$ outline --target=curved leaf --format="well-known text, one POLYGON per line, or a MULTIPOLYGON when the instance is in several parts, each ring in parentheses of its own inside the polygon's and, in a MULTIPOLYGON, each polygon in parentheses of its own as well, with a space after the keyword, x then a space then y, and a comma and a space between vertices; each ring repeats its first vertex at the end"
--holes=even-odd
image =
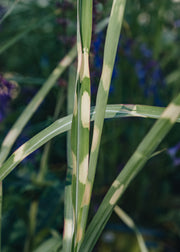
MULTIPOLYGON (((28 141, 15 151, 3 165, 0 169, 0 180, 2 180, 19 164, 22 160, 40 147, 54 137, 67 131, 70 130, 71 126, 72 118, 72 114, 62 118, 56 121, 48 127, 43 130, 28 141)), ((154 118, 158 118, 164 110, 164 108, 148 106, 138 105, 108 105, 106 108, 105 118, 109 118, 132 117, 154 118)), ((91 110, 91 121, 95 120, 94 119, 95 111, 93 107, 91 110)), ((178 117, 177 122, 180 122, 180 117, 178 117)))

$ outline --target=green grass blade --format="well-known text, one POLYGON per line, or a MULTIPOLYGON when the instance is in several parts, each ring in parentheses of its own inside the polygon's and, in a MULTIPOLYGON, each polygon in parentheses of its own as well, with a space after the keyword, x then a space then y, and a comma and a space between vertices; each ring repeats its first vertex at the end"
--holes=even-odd
POLYGON ((114 63, 120 33, 123 17, 126 0, 114 0, 111 12, 107 33, 104 52, 103 68, 99 86, 98 91, 96 102, 96 109, 95 107, 96 115, 94 124, 94 128, 92 144, 90 158, 90 174, 87 176, 91 184, 94 179, 94 176, 97 160, 99 148, 99 144, 101 136, 102 131, 105 112, 108 96, 111 79, 114 63), (115 21, 118 20, 118 22, 115 21))
POLYGON ((0 169, 0 172, 2 176, 2 179, 8 175, 10 171, 12 171, 15 166, 23 159, 28 155, 47 142, 51 139, 56 136, 60 133, 62 133, 70 129, 72 117, 71 115, 58 120, 50 126, 45 129, 38 134, 36 135, 23 145, 9 157, 9 159, 4 163, 0 169))
POLYGON ((73 116, 71 135, 71 140, 73 163, 72 191, 72 197, 74 208, 75 217, 74 242, 74 251, 76 251, 83 237, 84 230, 85 228, 81 218, 81 205, 82 201, 87 177, 88 173, 89 153, 89 141, 90 119, 90 81, 89 58, 89 54, 91 41, 92 25, 92 0, 83 0, 85 1, 77 0, 77 39, 78 57, 77 80, 75 95, 75 100, 73 116))
POLYGON ((81 247, 79 251, 82 252, 90 252, 93 248, 102 231, 110 216, 115 206, 129 184, 132 180, 143 167, 154 151, 172 127, 176 121, 180 114, 180 93, 170 104, 164 111, 159 119, 154 125, 139 145, 134 153, 131 157, 122 171, 113 183, 105 197, 96 214, 88 228, 81 247))
MULTIPOLYGON (((116 117, 134 117, 151 118, 158 119, 163 112, 165 108, 161 107, 144 105, 123 104, 122 104, 117 104, 113 105, 108 105, 106 106, 105 115, 105 119, 116 117)), ((91 116, 95 115, 96 112, 94 107, 92 107, 91 114, 91 116)), ((180 122, 180 118, 179 119, 178 117, 177 122, 180 122)))
POLYGON ((99 151, 100 142, 103 126, 105 113, 108 97, 110 85, 113 69, 115 58, 117 50, 119 39, 124 13, 125 8, 126 0, 114 0, 112 7, 108 26, 107 31, 105 43, 103 63, 103 67, 99 85, 96 101, 96 113, 94 125, 93 135, 90 156, 89 167, 88 178, 86 183, 84 196, 82 204, 82 218, 84 222, 84 225, 86 225, 87 218, 88 216, 88 212, 95 174, 97 162, 99 151))
MULTIPOLYGON (((62 118, 56 121, 25 143, 10 156, 8 160, 4 163, 0 169, 0 180, 3 180, 22 160, 26 157, 46 143, 54 137, 63 133, 71 129, 72 115, 67 116, 62 118), (15 156, 20 158, 14 160, 15 156)), ((158 118, 164 110, 164 108, 158 107, 147 106, 139 105, 108 105, 106 111, 105 118, 121 118, 129 116, 138 117, 142 117, 146 116, 146 118, 158 118), (130 107, 137 107, 137 113, 133 108, 131 111, 130 107), (128 106, 127 110, 123 109, 128 106), (141 113, 142 110, 142 115, 141 113)), ((93 121, 95 116, 95 110, 93 107, 91 110, 91 121, 93 121)), ((177 122, 180 123, 180 115, 177 119, 177 122)))
POLYGON ((117 205, 114 208, 115 213, 116 213, 121 220, 131 229, 133 230, 137 238, 138 244, 141 252, 148 252, 148 249, 147 248, 144 240, 143 237, 135 224, 131 217, 126 213, 117 205))
POLYGON ((80 11, 79 10, 80 20, 80 26, 81 40, 83 52, 85 50, 89 51, 90 49, 91 40, 92 32, 92 0, 80 0, 80 7, 79 5, 80 11))
MULTIPOLYGON (((72 175, 73 165, 71 151, 71 135, 70 131, 68 131, 67 136, 67 172, 66 179, 65 194, 64 199, 65 197, 64 208, 64 222, 63 243, 63 251, 70 252, 71 252, 73 235, 73 222, 74 224, 73 215, 72 194, 72 189, 71 185, 72 181, 72 175)), ((74 88, 75 82, 76 71, 75 69, 73 65, 72 65, 69 70, 68 94, 67 99, 67 112, 68 114, 72 113, 73 110, 74 100, 73 101, 75 86, 74 88)))
MULTIPOLYGON (((159 107, 143 105, 127 105, 124 104, 120 105, 107 105, 105 113, 105 119, 117 118, 124 117, 137 117, 148 118, 152 118, 156 119, 159 118, 164 109, 163 107, 159 107)), ((91 120, 94 120, 95 113, 95 109, 93 106, 91 109, 91 120)), ((17 135, 10 139, 9 146, 11 142, 11 146, 12 146, 15 140, 18 136, 18 133, 17 135)), ((3 153, 5 153, 2 146, 2 148, 0 153, 0 157, 4 159, 3 157, 4 157, 3 153)), ((66 130, 68 130, 70 129, 71 121, 70 123, 66 130)), ((180 116, 177 120, 177 122, 180 122, 180 116)), ((71 120, 71 116, 73 115, 71 115, 67 117, 71 120)), ((4 139, 8 138, 9 134, 8 134, 6 138, 4 139)), ((10 147, 8 152, 9 154, 10 149, 10 147)), ((20 121, 21 123, 23 122, 21 121, 20 121)), ((6 152, 7 154, 7 149, 6 152)))
POLYGON ((75 240, 77 232, 78 209, 78 203, 79 205, 78 198, 79 190, 78 186, 79 168, 79 145, 80 139, 79 141, 80 133, 79 135, 80 129, 80 98, 79 100, 80 92, 80 75, 82 60, 82 46, 80 28, 80 8, 81 6, 80 1, 77 1, 77 50, 78 62, 76 80, 75 86, 74 103, 72 122, 71 133, 71 152, 73 165, 72 182, 72 195, 73 213, 74 217, 73 219, 74 223, 73 224, 74 228, 73 233, 73 242, 72 247, 75 247, 75 240))

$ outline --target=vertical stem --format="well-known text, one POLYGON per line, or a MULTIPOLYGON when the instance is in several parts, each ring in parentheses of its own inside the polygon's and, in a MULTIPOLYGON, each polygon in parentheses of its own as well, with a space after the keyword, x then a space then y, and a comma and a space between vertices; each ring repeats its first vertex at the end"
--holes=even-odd
POLYGON ((88 178, 86 184, 85 192, 83 202, 83 208, 82 217, 86 225, 88 214, 88 212, 92 190, 96 169, 99 151, 100 143, 102 132, 104 121, 105 113, 108 97, 111 79, 115 58, 121 29, 124 12, 126 0, 114 0, 113 3, 108 27, 106 36, 104 52, 103 67, 100 81, 96 100, 94 128, 93 131, 93 136, 90 155, 89 168, 88 178), (113 42, 112 40, 113 37, 113 42))
MULTIPOLYGON (((64 222, 63 243, 63 251, 70 252, 71 252, 73 235, 73 228, 74 230, 73 223, 74 223, 73 219, 73 215, 72 194, 72 187, 71 183, 72 179, 72 174, 73 164, 71 152, 71 135, 70 131, 68 131, 67 136, 67 172, 66 179, 65 194, 64 199, 65 197, 64 206, 64 222)), ((73 110, 73 106, 74 102, 73 99, 75 87, 75 73, 76 75, 75 68, 71 65, 69 72, 68 92, 67 99, 67 114, 71 114, 73 110)))
POLYGON ((82 202, 84 194, 85 186, 88 174, 89 156, 89 140, 90 118, 90 82, 89 59, 89 54, 91 41, 92 25, 92 0, 83 0, 85 1, 77 0, 77 38, 78 60, 77 78, 76 85, 74 108, 73 115, 71 135, 71 140, 73 164, 72 191, 72 196, 74 211, 75 218, 74 227, 74 248, 76 252, 82 240, 84 234, 85 226, 82 217, 81 210, 82 202))

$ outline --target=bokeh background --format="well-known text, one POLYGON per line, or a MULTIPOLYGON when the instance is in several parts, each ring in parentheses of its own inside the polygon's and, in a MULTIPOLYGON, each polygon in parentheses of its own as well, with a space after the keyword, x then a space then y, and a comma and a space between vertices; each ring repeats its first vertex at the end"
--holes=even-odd
MULTIPOLYGON (((70 0, 22 0, 18 1, 0 0, 0 144, 9 129, 61 59, 72 47, 76 41, 76 1, 70 0), (5 18, 6 12, 12 8, 11 13, 5 18)), ((135 0, 128 1, 114 69, 108 103, 141 104, 160 106, 166 106, 180 89, 180 0, 135 0)), ((48 172, 43 186, 39 187, 33 182, 39 170, 43 148, 38 150, 23 161, 4 181, 3 217, 2 234, 3 252, 9 252, 24 251, 24 242, 28 236, 29 222, 29 209, 32 201, 37 200, 39 205, 35 238, 35 247, 48 238, 53 232, 57 232, 62 236, 63 228, 64 186, 67 166, 66 147, 66 133, 53 140, 48 161, 48 172)), ((120 200, 119 205, 132 217, 145 239, 149 251, 156 252, 180 252, 180 126, 176 124, 159 147, 160 154, 150 159, 120 200)), ((90 212, 90 219, 95 213, 100 203, 112 182, 122 169, 138 144, 153 124, 155 120, 149 119, 128 118, 105 121, 99 159, 90 212)), ((69 77, 73 72, 72 68, 63 74, 27 125, 13 147, 13 151, 34 135, 54 121, 53 116, 57 101, 61 99, 62 103, 59 118, 67 114, 67 92, 69 77)), ((107 28, 95 35, 96 25, 109 16, 112 0, 94 0, 93 32, 90 59, 91 64, 92 96, 92 105, 94 105, 102 66, 104 42, 107 28)), ((139 250, 134 233, 113 213, 94 251, 109 252, 134 252, 139 250)))

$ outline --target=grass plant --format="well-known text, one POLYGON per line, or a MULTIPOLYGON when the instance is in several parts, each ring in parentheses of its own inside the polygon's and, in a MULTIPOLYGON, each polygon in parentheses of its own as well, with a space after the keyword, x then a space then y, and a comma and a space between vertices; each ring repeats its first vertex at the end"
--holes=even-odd
MULTIPOLYGON (((77 46, 73 47, 68 54, 64 57, 53 71, 12 127, 2 143, 0 154, 0 177, 1 183, 17 166, 23 159, 42 146, 45 145, 44 151, 42 155, 40 169, 35 182, 41 187, 45 181, 45 177, 48 167, 48 157, 51 146, 50 140, 59 135, 67 131, 67 172, 64 199, 64 229, 63 236, 56 235, 43 243, 38 247, 34 246, 34 241, 37 218, 38 206, 39 202, 35 200, 30 204, 29 221, 29 231, 24 248, 24 252, 58 251, 71 252, 88 252, 92 251, 112 213, 114 209, 126 223, 130 223, 131 228, 135 231, 140 245, 141 251, 148 251, 141 235, 131 219, 118 207, 118 202, 132 181, 145 165, 147 161, 151 158, 159 145, 168 133, 175 123, 180 124, 180 92, 166 108, 162 107, 142 105, 129 104, 107 105, 111 81, 126 4, 126 0, 113 0, 105 40, 102 71, 99 83, 95 106, 91 106, 91 82, 90 75, 91 71, 89 62, 92 32, 93 0, 77 0, 77 46), (105 119, 114 119, 118 120, 125 117, 141 117, 145 120, 152 119, 158 119, 139 144, 127 163, 111 185, 101 204, 92 220, 88 224, 89 209, 92 197, 92 194, 98 159, 103 127, 105 119), (44 129, 22 145, 13 153, 9 156, 12 147, 25 126, 54 85, 62 74, 70 66, 67 106, 67 116, 58 119, 63 99, 62 92, 57 98, 57 102, 53 120, 56 121, 48 127, 44 129), (74 67, 69 65, 76 59, 76 54, 78 59, 76 77, 74 67), (92 129, 92 140, 90 137, 90 129, 92 129)), ((7 49, 13 43, 17 42, 24 34, 23 32, 8 43, 0 48, 0 53, 7 49)), ((97 29, 97 32, 104 28, 103 22, 97 29)), ((26 33, 35 28, 34 25, 24 32, 26 33)), ((2 186, 0 192, 2 206, 2 186)))

